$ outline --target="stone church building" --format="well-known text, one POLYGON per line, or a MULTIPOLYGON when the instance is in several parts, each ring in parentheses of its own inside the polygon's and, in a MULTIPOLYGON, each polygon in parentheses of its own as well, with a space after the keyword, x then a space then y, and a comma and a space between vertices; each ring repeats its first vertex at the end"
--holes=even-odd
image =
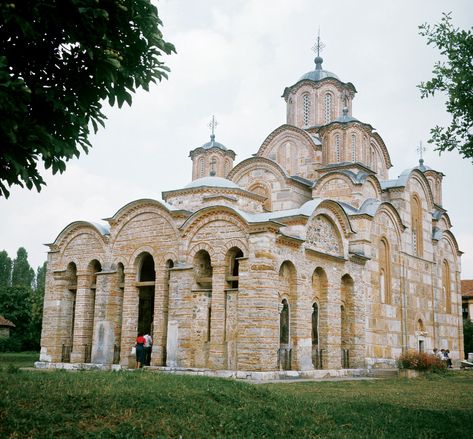
POLYGON ((209 142, 190 151, 193 180, 183 188, 161 193, 163 201, 145 198, 130 202, 105 221, 106 225, 77 221, 64 228, 49 249, 40 362, 50 368, 69 363, 129 367, 138 331, 153 334, 151 366, 258 372, 289 370, 307 371, 321 369, 340 370, 393 365, 403 350, 429 351, 434 347, 450 349, 453 360, 463 358, 459 250, 442 198, 442 173, 425 166, 423 162, 390 180, 391 156, 380 134, 369 124, 352 116, 356 87, 323 68, 321 56, 315 57, 315 67, 283 91, 287 121, 269 134, 254 155, 234 165, 235 152, 216 141, 213 133, 209 142))

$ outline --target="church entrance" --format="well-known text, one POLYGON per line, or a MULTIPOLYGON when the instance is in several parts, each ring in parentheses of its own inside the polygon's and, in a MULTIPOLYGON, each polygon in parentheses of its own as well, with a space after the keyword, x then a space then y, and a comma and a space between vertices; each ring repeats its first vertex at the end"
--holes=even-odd
POLYGON ((154 287, 139 287, 139 306, 138 329, 138 333, 151 334, 152 330, 152 326, 154 318, 154 304, 155 296, 154 287))
MULTIPOLYGON (((137 283, 139 301, 138 308, 138 334, 149 334, 153 337, 152 330, 153 332, 155 292, 155 280, 156 276, 155 271, 154 258, 148 253, 144 253, 141 258, 141 267, 139 273, 139 279, 137 283)), ((151 353, 150 351, 145 363, 149 365, 151 358, 151 353)))

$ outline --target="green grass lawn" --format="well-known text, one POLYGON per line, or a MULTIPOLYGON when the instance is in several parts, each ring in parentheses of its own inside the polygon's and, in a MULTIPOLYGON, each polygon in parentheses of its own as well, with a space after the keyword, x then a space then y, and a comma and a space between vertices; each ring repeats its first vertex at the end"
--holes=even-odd
MULTIPOLYGON (((9 360, 0 354, 0 437, 12 438, 35 437, 102 437, 132 437, 209 438, 220 437, 269 438, 470 438, 473 418, 473 372, 455 372, 409 380, 405 379, 256 385, 231 380, 161 374, 144 371, 112 372, 19 371, 16 367, 5 367, 9 360)), ((16 364, 27 362, 25 357, 16 364)), ((33 355, 30 364, 35 360, 33 355)))

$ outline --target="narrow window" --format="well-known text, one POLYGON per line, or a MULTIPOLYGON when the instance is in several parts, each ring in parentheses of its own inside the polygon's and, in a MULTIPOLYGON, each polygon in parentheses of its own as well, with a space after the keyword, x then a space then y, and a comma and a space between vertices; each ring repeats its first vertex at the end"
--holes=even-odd
POLYGON ((304 126, 309 126, 310 124, 310 111, 311 107, 310 98, 309 94, 305 94, 303 97, 303 120, 304 126))
POLYGON ((327 93, 324 98, 324 110, 325 122, 326 124, 330 123, 331 119, 332 111, 332 95, 329 93, 327 93))
POLYGON ((204 160, 205 159, 201 158, 199 160, 199 173, 200 177, 203 177, 205 172, 205 165, 204 160))
POLYGON ((336 162, 340 162, 340 136, 337 134, 335 137, 335 158, 336 162))
POLYGON ((352 157, 352 161, 355 162, 356 162, 356 157, 357 159, 356 152, 356 135, 354 134, 352 134, 351 139, 352 157))

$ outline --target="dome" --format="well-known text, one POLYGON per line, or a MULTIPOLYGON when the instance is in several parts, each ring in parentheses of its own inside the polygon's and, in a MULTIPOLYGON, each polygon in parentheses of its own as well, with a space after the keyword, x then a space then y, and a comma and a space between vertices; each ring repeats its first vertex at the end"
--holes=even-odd
POLYGON ((334 122, 343 123, 354 122, 358 122, 360 121, 352 116, 348 115, 348 108, 346 107, 344 107, 342 111, 343 111, 343 114, 334 120, 334 122))
POLYGON ((326 78, 333 78, 339 80, 338 76, 331 72, 323 69, 322 68, 323 57, 318 56, 314 59, 315 65, 315 70, 309 72, 303 75, 299 80, 304 80, 319 81, 326 78))
POLYGON ((218 148, 224 151, 228 150, 227 149, 224 145, 220 143, 215 141, 215 135, 211 135, 211 138, 210 142, 208 142, 202 145, 201 147, 205 149, 218 148))
POLYGON ((209 187, 232 188, 237 189, 241 188, 234 182, 224 178, 215 176, 207 176, 195 180, 185 186, 185 188, 209 187))

